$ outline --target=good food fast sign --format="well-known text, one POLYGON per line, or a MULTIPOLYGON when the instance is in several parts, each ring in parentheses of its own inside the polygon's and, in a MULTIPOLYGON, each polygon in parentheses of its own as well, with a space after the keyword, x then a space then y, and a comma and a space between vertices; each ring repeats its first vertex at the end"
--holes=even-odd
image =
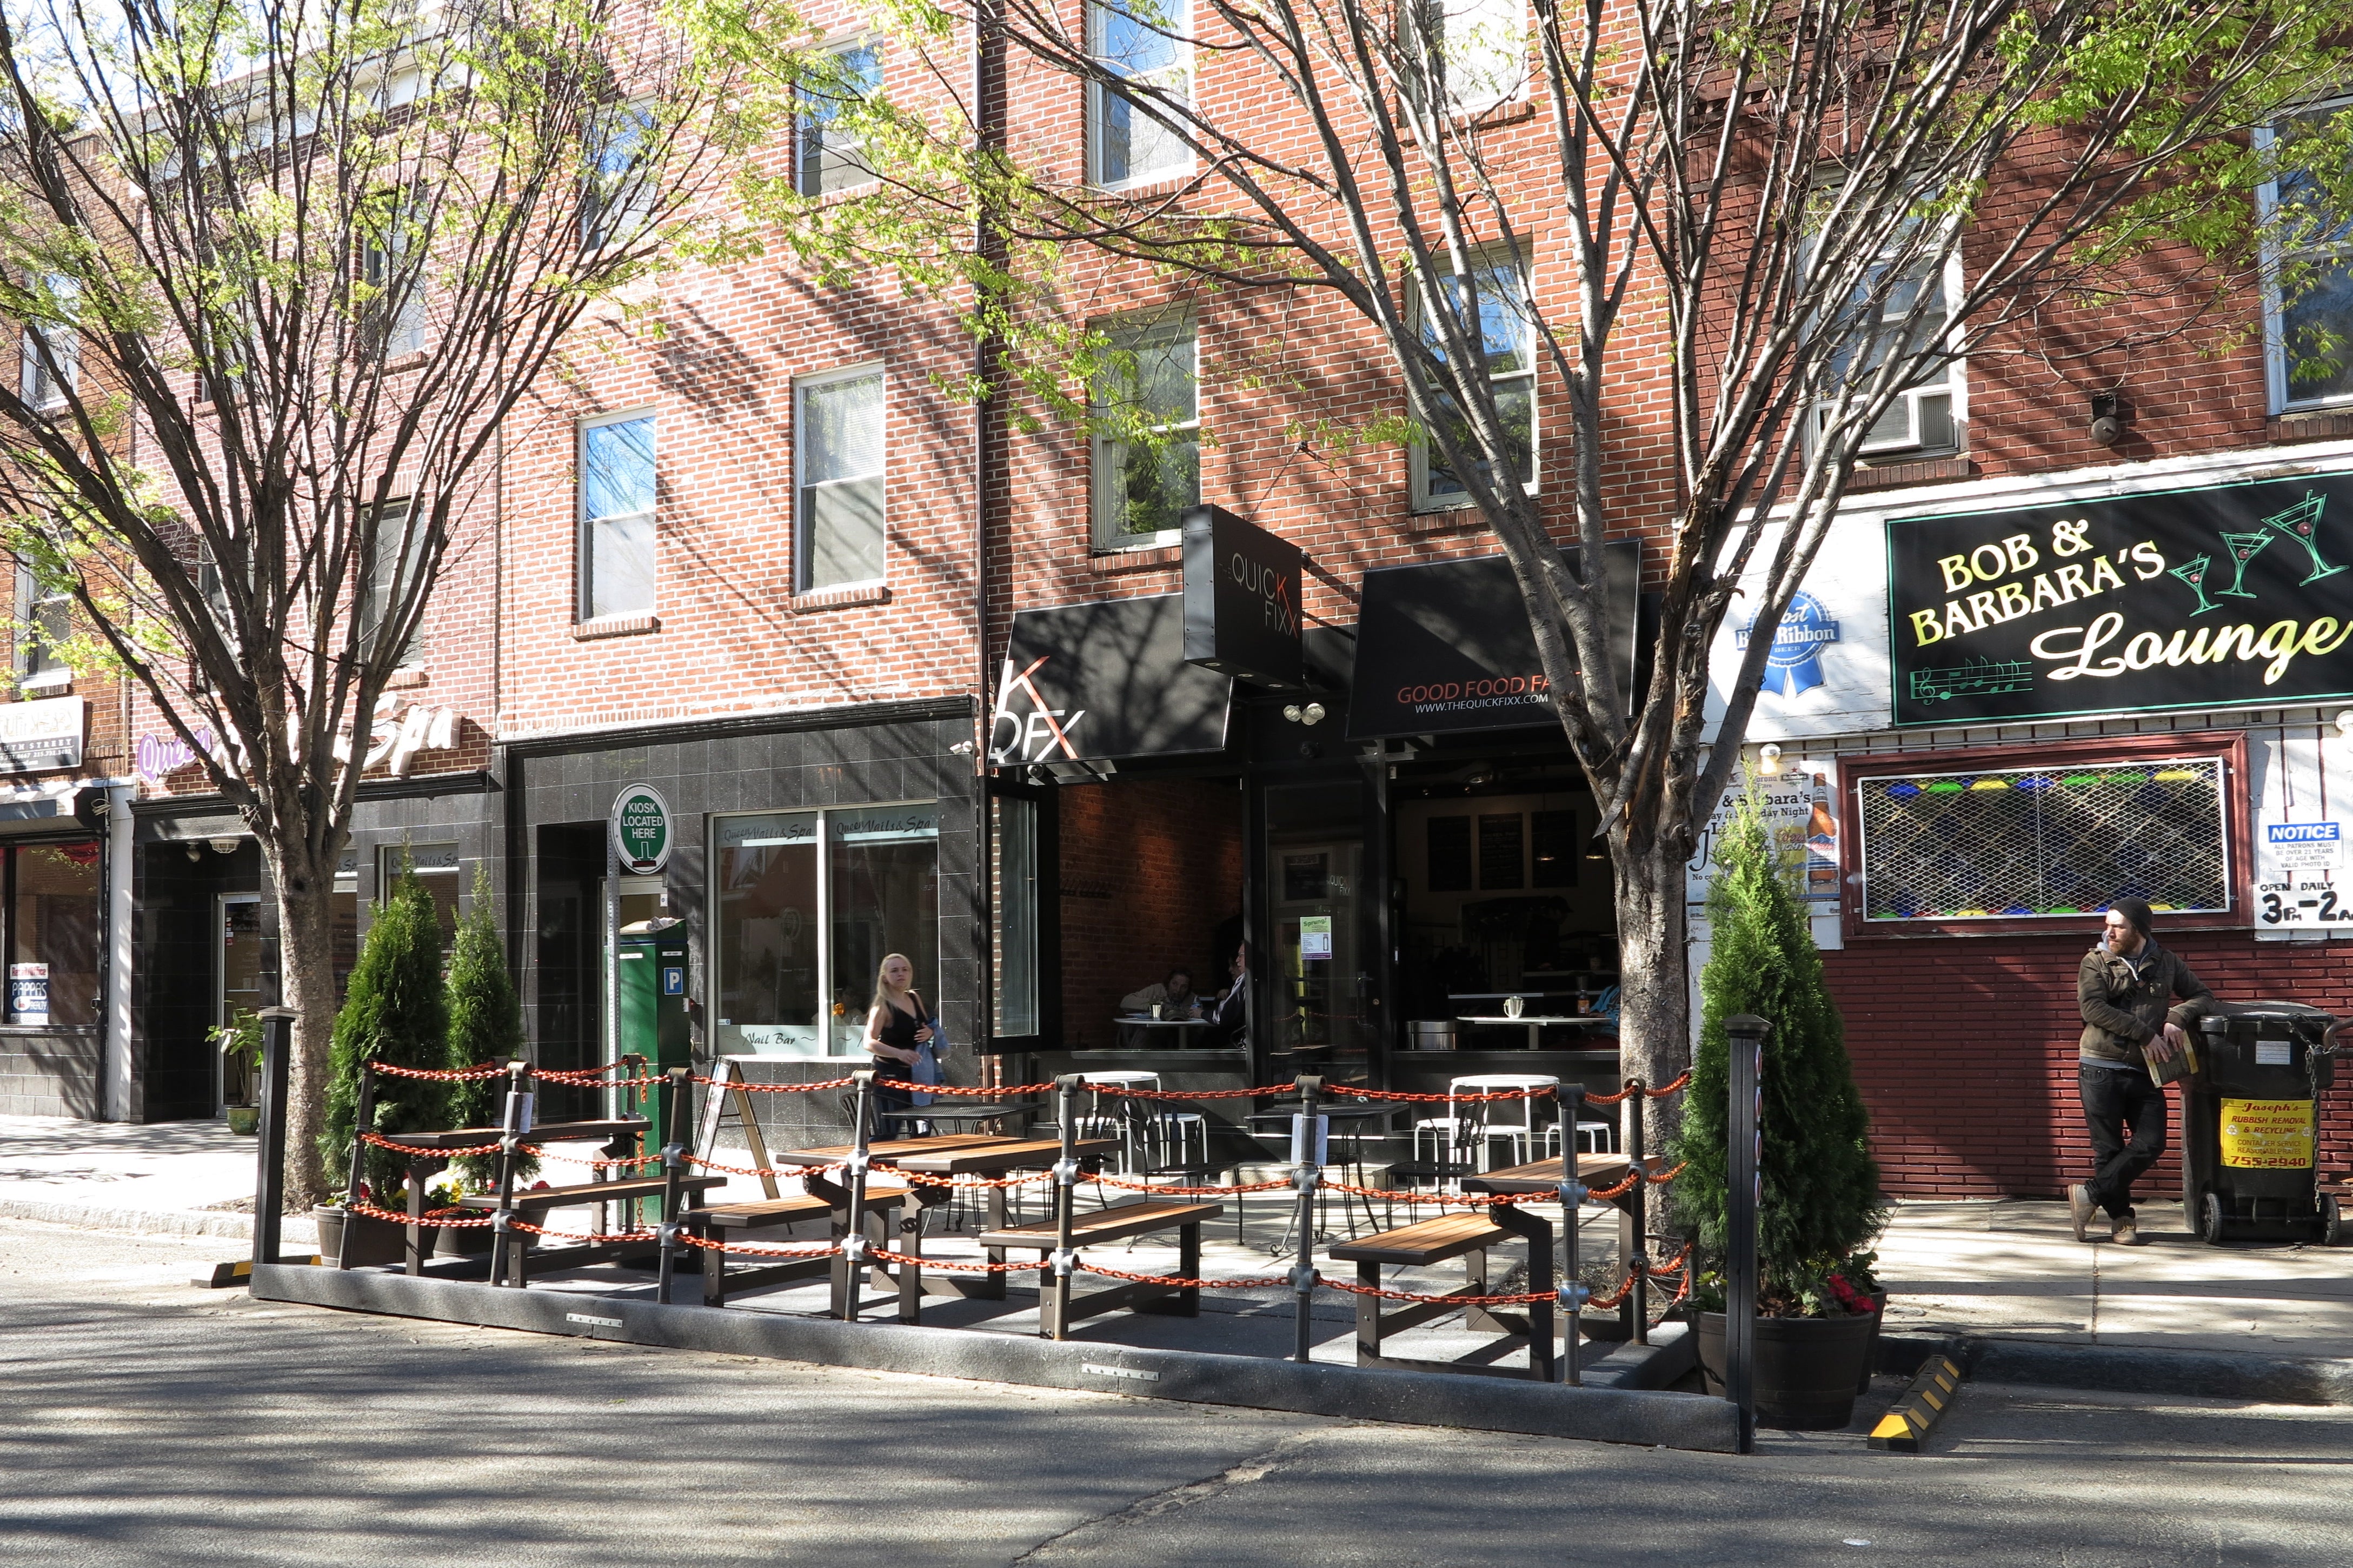
POLYGON ((2003 510, 1894 519, 1888 522, 1893 706, 1897 725, 1932 725, 2146 710, 2267 706, 2353 695, 2353 474, 2238 483, 2003 510))

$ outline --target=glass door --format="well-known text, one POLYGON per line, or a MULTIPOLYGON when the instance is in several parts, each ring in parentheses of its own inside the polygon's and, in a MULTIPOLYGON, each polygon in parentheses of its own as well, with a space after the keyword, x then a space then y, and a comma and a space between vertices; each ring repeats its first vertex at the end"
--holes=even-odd
MULTIPOLYGON (((212 1023, 225 1032, 242 1013, 258 1012, 262 1005, 261 910, 259 894, 224 894, 216 897, 216 988, 212 1023)), ((240 1058, 225 1058, 216 1050, 213 1058, 216 1076, 216 1115, 227 1104, 250 1105, 259 1102, 254 1068, 240 1058)))
POLYGON ((1372 924, 1366 918, 1363 784, 1353 779, 1343 784, 1274 787, 1267 790, 1265 877, 1270 995, 1262 1042, 1276 1077, 1312 1069, 1343 1079, 1361 1077, 1378 1030, 1377 953, 1372 924))

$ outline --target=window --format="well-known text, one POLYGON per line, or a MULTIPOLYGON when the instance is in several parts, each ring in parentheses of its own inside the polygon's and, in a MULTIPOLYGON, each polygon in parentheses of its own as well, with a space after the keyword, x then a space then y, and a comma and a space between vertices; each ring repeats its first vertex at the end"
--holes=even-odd
POLYGON ((1002 1037, 1033 1037, 1040 1031, 1040 908, 1039 877, 1039 853, 1038 810, 1034 800, 1000 795, 990 802, 995 820, 995 915, 994 951, 996 973, 994 1034, 1002 1037))
POLYGON ((21 339, 20 395, 24 402, 35 409, 45 410, 60 406, 78 384, 79 334, 70 324, 79 310, 79 280, 69 276, 53 274, 38 279, 34 293, 41 297, 42 318, 26 327, 21 339))
POLYGON ((6 885, 7 942, 9 964, 6 1019, 12 1025, 71 1028, 96 1027, 100 990, 100 847, 96 840, 14 847, 0 852, 6 885))
MULTIPOLYGON (((2314 170, 2290 170, 2262 188, 2259 201, 2266 234, 2267 374, 2272 408, 2279 412, 2353 402, 2353 164, 2330 178, 2314 170)), ((2353 114, 2353 100, 2346 100, 2292 117, 2261 133, 2262 145, 2293 163, 2297 142, 2328 132, 2332 121, 2353 114)))
POLYGON ((879 367, 868 367, 806 380, 798 387, 796 422, 799 549, 799 589, 803 592, 884 580, 885 574, 883 374, 879 367))
POLYGON ((1860 776, 1856 782, 1862 920, 1867 926, 1920 921, 1959 921, 2029 918, 2076 919, 2127 896, 2141 898, 2160 912, 2219 912, 2230 908, 2226 765, 2221 758, 2210 756, 2123 763, 2083 759, 2039 768, 1860 776))
POLYGON ((915 966, 915 990, 938 1006, 937 805, 919 804, 722 816, 712 818, 712 929, 716 976, 715 1047, 723 1055, 864 1057, 862 1037, 876 973, 884 954, 903 952, 915 966))
POLYGON ((1192 151, 1170 126, 1166 110, 1154 106, 1155 96, 1189 107, 1191 62, 1187 0, 1087 0, 1086 45, 1089 55, 1110 73, 1133 86, 1135 90, 1091 84, 1087 101, 1089 182, 1100 187, 1114 188, 1188 172, 1193 166, 1192 151))
POLYGON ((868 183, 874 178, 855 132, 839 127, 845 106, 860 102, 880 91, 881 80, 881 55, 874 45, 862 43, 832 51, 826 58, 825 69, 800 86, 796 143, 796 187, 803 196, 818 196, 868 183))
MULTIPOLYGON (((379 626, 387 616, 398 616, 406 599, 418 594, 425 543, 421 533, 406 540, 407 549, 403 551, 404 536, 408 534, 413 503, 404 500, 386 503, 377 518, 360 612, 361 647, 372 652, 379 626)), ((421 619, 397 660, 400 668, 422 666, 425 656, 425 634, 421 619)))
POLYGON ((461 867, 457 846, 452 842, 387 847, 379 850, 378 900, 389 898, 405 866, 414 871, 420 885, 433 903, 440 931, 440 947, 445 959, 453 949, 460 912, 461 867))
MULTIPOLYGON (((1521 483, 1532 490, 1535 486, 1535 340, 1525 272, 1514 258, 1483 261, 1469 274, 1449 279, 1442 294, 1465 336, 1476 343, 1506 438, 1514 449, 1521 483)), ((1416 442, 1409 456, 1415 509, 1432 510, 1473 504, 1468 488, 1441 452, 1427 442, 1416 442)), ((1485 468, 1472 425, 1461 415, 1457 400, 1440 392, 1440 416, 1466 461, 1483 476, 1485 468)), ((1440 326, 1425 309, 1420 311, 1422 340, 1442 362, 1447 353, 1440 326)))
POLYGON ((611 418, 583 426, 581 454, 580 615, 584 620, 650 614, 655 606, 655 419, 649 414, 611 418))
POLYGON ((1525 854, 1524 818, 1519 812, 1479 816, 1477 821, 1481 890, 1512 890, 1525 886, 1525 854))
POLYGON ((1109 334, 1110 364, 1096 379, 1092 405, 1092 526, 1095 549, 1106 551, 1179 543, 1182 513, 1200 502, 1197 346, 1194 326, 1187 321, 1113 329, 1109 334))
MULTIPOLYGON (((1851 389, 1867 383, 1891 356, 1915 353, 1946 337, 1951 300, 1957 285, 1958 256, 1934 255, 1914 261, 1890 283, 1889 278, 1921 223, 1955 221, 1940 216, 1908 220, 1883 262, 1865 268, 1838 327, 1844 336, 1830 358, 1830 379, 1851 389), (1873 300, 1883 286, 1884 299, 1873 300)), ((1957 361, 1936 364, 1904 389, 1864 435, 1858 453, 1867 460, 1956 451, 1959 446, 1962 370, 1957 361)), ((1838 398, 1825 398, 1816 406, 1816 434, 1827 429, 1840 412, 1838 398)), ((1932 243, 1926 249, 1939 253, 1947 247, 1932 243)))
POLYGON ((1429 107, 1429 83, 1433 75, 1442 80, 1445 107, 1451 111, 1474 113, 1521 95, 1526 86, 1528 41, 1525 0, 1407 0, 1399 8, 1400 52, 1405 90, 1415 109, 1429 107))
POLYGON ((28 566, 19 563, 16 573, 16 637, 15 672, 20 688, 37 689, 69 684, 73 674, 58 652, 71 634, 71 595, 42 584, 28 566))
POLYGON ((655 216, 656 194, 649 163, 657 134, 652 112, 642 105, 620 103, 607 106, 592 123, 586 184, 582 201, 582 244, 587 249, 637 241, 655 216))
POLYGON ((363 249, 362 271, 367 292, 362 309, 365 341, 386 360, 421 352, 426 344, 424 283, 420 268, 413 264, 413 252, 419 237, 411 207, 404 202, 388 212, 384 233, 369 237, 363 249))

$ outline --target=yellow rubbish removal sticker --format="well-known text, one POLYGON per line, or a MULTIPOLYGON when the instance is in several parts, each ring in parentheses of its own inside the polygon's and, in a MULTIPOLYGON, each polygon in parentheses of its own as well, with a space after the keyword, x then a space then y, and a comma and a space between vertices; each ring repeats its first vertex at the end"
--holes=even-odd
POLYGON ((2221 1101, 2220 1123, 2221 1163, 2232 1168, 2284 1169, 2310 1168, 2316 1158, 2314 1104, 2309 1100, 2271 1100, 2225 1099, 2221 1101))

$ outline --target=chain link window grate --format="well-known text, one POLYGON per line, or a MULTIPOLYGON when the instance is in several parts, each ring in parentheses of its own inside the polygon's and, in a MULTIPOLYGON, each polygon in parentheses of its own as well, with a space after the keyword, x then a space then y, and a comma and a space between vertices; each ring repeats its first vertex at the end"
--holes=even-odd
POLYGON ((1864 919, 1873 921, 2077 916, 2105 908, 2117 897, 2140 897, 2159 911, 2205 912, 2228 910, 2228 880, 2223 763, 2213 757, 2128 764, 1865 778, 1859 784, 1864 919))

